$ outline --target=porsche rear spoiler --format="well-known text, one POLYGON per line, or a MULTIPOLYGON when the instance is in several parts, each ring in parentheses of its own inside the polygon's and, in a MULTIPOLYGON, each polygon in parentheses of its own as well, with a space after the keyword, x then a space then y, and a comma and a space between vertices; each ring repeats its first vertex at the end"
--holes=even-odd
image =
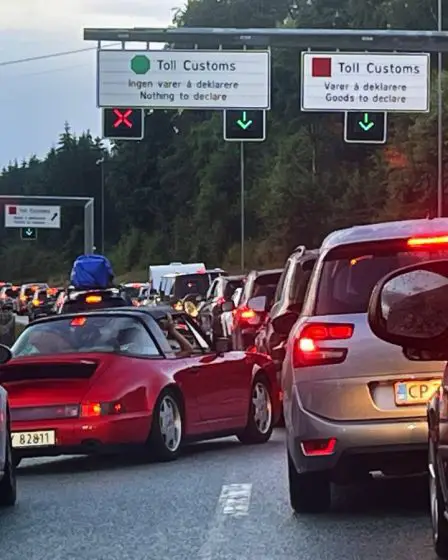
POLYGON ((7 364, 0 367, 0 383, 5 383, 28 380, 45 379, 87 379, 93 376, 100 362, 86 360, 75 363, 37 363, 7 364))

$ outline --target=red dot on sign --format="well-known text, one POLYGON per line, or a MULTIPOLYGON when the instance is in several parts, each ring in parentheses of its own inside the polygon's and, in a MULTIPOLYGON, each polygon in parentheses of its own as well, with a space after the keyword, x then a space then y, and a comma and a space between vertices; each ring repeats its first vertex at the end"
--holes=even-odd
POLYGON ((8 209, 8 214, 11 215, 16 215, 17 213, 17 207, 15 206, 9 206, 8 209))
POLYGON ((312 58, 312 77, 323 77, 328 78, 332 76, 331 67, 331 58, 312 58))

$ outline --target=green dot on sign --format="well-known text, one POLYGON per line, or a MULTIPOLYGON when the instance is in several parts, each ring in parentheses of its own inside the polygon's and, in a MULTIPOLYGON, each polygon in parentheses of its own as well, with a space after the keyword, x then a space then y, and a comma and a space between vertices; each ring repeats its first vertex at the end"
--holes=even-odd
POLYGON ((149 58, 145 55, 135 55, 132 59, 130 65, 132 71, 136 74, 142 75, 147 73, 151 67, 151 63, 149 58))

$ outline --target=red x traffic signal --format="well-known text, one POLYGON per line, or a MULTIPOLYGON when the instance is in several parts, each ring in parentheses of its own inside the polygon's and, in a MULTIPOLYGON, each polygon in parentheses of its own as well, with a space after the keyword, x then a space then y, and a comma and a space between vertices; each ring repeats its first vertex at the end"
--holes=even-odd
POLYGON ((142 109, 120 107, 118 108, 102 108, 103 130, 103 138, 121 140, 125 139, 132 140, 141 140, 144 136, 144 110, 142 109))

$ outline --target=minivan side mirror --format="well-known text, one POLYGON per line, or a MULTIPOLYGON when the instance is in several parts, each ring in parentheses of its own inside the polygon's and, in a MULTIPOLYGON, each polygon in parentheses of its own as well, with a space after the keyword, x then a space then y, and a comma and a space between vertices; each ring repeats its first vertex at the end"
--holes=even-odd
POLYGON ((232 301, 227 301, 221 304, 221 310, 223 313, 228 312, 232 312, 235 308, 234 302, 232 301))
POLYGON ((299 315, 291 311, 289 311, 277 317, 272 320, 272 326, 276 334, 287 337, 297 320, 299 315))
POLYGON ((262 313, 266 311, 267 309, 267 300, 266 296, 257 296, 249 299, 247 305, 248 308, 256 312, 262 313))
POLYGON ((368 308, 368 319, 369 325, 375 335, 382 340, 403 348, 406 357, 412 360, 448 360, 447 342, 448 338, 448 259, 416 264, 399 269, 385 276, 373 289, 368 308))

